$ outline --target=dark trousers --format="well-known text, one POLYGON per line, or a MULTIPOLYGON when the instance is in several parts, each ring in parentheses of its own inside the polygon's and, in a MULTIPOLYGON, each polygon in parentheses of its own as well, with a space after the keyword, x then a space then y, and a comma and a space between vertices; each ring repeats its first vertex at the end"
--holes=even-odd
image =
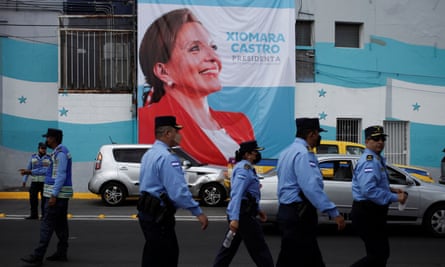
POLYGON ((317 234, 318 216, 315 208, 308 202, 304 206, 302 203, 280 204, 277 219, 281 232, 282 237, 281 242, 281 247, 276 266, 279 267, 294 267, 298 266, 305 267, 325 267, 317 239, 317 234))
POLYGON ((54 231, 58 239, 57 249, 56 253, 60 255, 66 255, 68 246, 68 241, 69 233, 67 217, 68 205, 69 199, 63 198, 57 198, 55 206, 50 206, 47 204, 48 198, 44 197, 44 202, 45 210, 42 222, 40 228, 40 241, 38 246, 33 253, 38 257, 42 258, 45 254, 53 233, 54 231))
MULTIPOLYGON (((242 213, 239 219, 239 228, 233 239, 230 247, 228 249, 221 245, 221 246, 213 264, 214 267, 222 267, 229 266, 235 255, 242 241, 244 241, 246 247, 249 254, 257 266, 266 267, 274 267, 273 259, 268 246, 265 241, 264 235, 260 224, 255 215, 252 214, 242 213)), ((224 236, 224 239, 227 234, 228 230, 224 236)))
POLYGON ((138 218, 140 226, 145 238, 145 244, 143 250, 142 262, 141 267, 174 267, 178 266, 179 252, 179 247, 177 237, 175 231, 175 221, 174 216, 171 218, 167 218, 164 222, 156 223, 154 217, 145 212, 138 212, 138 218))
POLYGON ((352 223, 355 230, 363 241, 364 241, 367 255, 350 266, 353 267, 359 267, 363 266, 376 267, 385 267, 390 254, 389 243, 386 226, 388 206, 381 206, 369 201, 359 201, 361 202, 354 201, 352 209, 352 223))
POLYGON ((44 211, 44 205, 43 192, 44 182, 31 182, 30 188, 29 191, 29 198, 31 210, 31 212, 30 216, 33 217, 38 217, 38 198, 40 192, 41 202, 41 214, 43 217, 44 211))

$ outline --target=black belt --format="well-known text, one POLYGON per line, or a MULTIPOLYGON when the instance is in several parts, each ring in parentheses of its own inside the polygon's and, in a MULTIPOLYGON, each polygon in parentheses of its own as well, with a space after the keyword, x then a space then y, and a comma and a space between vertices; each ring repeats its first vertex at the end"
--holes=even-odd
POLYGON ((139 198, 137 206, 138 211, 145 212, 151 215, 155 216, 160 212, 161 208, 161 200, 153 196, 147 192, 142 192, 139 198))
POLYGON ((353 206, 357 207, 355 208, 370 210, 368 211, 383 212, 383 213, 387 212, 389 205, 389 204, 384 205, 380 205, 370 200, 364 200, 358 201, 354 200, 353 202, 353 206))
POLYGON ((241 202, 240 213, 243 213, 251 215, 256 216, 258 212, 258 204, 257 204, 255 199, 243 199, 241 202))

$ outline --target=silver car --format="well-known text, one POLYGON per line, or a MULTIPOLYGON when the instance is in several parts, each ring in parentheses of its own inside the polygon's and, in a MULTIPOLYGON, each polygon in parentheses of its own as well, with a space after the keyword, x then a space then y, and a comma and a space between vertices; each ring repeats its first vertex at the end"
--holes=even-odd
MULTIPOLYGON (((388 223, 410 224, 423 225, 427 231, 436 236, 445 237, 445 185, 426 183, 410 175, 406 172, 388 163, 388 171, 391 187, 400 188, 409 193, 409 195, 406 206, 403 210, 399 210, 398 203, 391 203, 388 214, 388 223)), ((331 201, 335 203, 347 222, 350 222, 350 217, 353 199, 352 198, 352 181, 353 171, 360 156, 348 155, 328 155, 318 155, 319 162, 324 181, 324 189, 331 201)), ((266 212, 269 221, 276 221, 276 216, 278 211, 277 188, 277 177, 275 169, 262 176, 261 183, 261 196, 260 207, 266 212)), ((325 223, 329 222, 327 215, 319 213, 319 223, 325 223)))
MULTIPOLYGON (((141 159, 145 152, 152 147, 151 145, 139 144, 111 144, 102 146, 97 155, 95 164, 93 174, 88 184, 88 189, 93 193, 101 195, 102 201, 109 206, 115 206, 123 203, 127 197, 139 196, 139 181, 140 165, 141 159)), ((224 185, 224 181, 227 177, 227 167, 202 164, 179 147, 174 147, 173 149, 182 162, 185 178, 193 197, 199 199, 202 204, 209 206, 217 206, 221 205, 225 202, 228 195, 228 190, 224 185)))

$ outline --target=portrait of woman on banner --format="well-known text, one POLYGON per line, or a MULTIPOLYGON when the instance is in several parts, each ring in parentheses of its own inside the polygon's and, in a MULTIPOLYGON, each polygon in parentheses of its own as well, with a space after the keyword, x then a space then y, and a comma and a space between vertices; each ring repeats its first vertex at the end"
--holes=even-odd
POLYGON ((194 157, 203 162, 220 165, 227 165, 228 160, 239 147, 239 143, 255 139, 253 128, 248 118, 243 113, 213 110, 209 105, 207 98, 210 94, 220 91, 222 87, 219 77, 222 67, 221 61, 216 52, 217 47, 212 40, 209 33, 189 9, 177 9, 164 14, 153 22, 148 28, 140 44, 139 57, 141 68, 150 89, 144 96, 144 106, 139 109, 139 143, 153 143, 155 139, 154 134, 154 118, 158 116, 173 115, 184 127, 181 131, 182 138, 181 146, 194 157))

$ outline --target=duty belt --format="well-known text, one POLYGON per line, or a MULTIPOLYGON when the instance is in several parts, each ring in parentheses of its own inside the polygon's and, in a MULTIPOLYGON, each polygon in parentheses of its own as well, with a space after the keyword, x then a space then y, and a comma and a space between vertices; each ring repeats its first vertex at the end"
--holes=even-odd
POLYGON ((162 223, 166 221, 164 220, 170 219, 174 219, 174 215, 176 210, 173 204, 166 194, 164 193, 160 196, 165 205, 166 206, 161 206, 161 200, 157 198, 146 192, 142 192, 140 197, 138 201, 137 207, 138 211, 146 213, 154 217, 156 223, 162 223))

